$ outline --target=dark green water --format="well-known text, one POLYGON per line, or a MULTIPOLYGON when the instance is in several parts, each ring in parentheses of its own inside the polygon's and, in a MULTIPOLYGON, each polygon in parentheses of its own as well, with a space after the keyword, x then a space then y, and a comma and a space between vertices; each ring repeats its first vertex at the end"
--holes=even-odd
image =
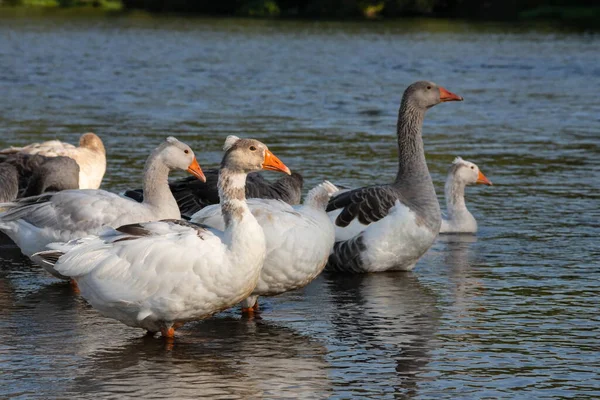
POLYGON ((241 320, 236 309, 182 328, 173 348, 165 348, 161 340, 142 339, 142 332, 101 317, 65 285, 44 274, 8 245, 0 248, 0 397, 41 398, 195 398, 202 396, 229 398, 440 398, 583 399, 600 397, 599 349, 600 221, 600 41, 597 35, 529 30, 525 27, 485 27, 436 21, 374 24, 144 18, 51 18, 0 18, 0 143, 1 147, 54 138, 75 142, 81 133, 92 130, 101 136, 107 145, 109 164, 103 187, 114 191, 139 185, 144 158, 165 136, 174 135, 192 145, 202 166, 213 167, 219 162, 223 140, 229 133, 263 140, 291 169, 304 173, 308 189, 324 179, 354 187, 393 179, 396 166, 394 132, 398 103, 406 85, 427 78, 466 98, 463 103, 441 104, 427 113, 424 135, 428 161, 441 201, 446 170, 456 155, 477 163, 495 186, 468 188, 467 204, 481 225, 479 235, 441 237, 413 272, 342 277, 322 276, 303 290, 263 301, 262 319, 241 320))

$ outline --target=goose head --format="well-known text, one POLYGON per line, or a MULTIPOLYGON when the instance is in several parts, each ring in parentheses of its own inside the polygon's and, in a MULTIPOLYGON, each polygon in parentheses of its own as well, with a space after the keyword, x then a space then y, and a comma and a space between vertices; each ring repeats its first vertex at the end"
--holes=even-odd
POLYGON ((196 177, 203 182, 207 181, 199 165, 191 148, 186 144, 173 137, 168 137, 162 146, 159 152, 159 156, 164 164, 171 170, 180 169, 188 172, 196 177))
POLYGON ((237 172, 248 173, 261 170, 267 170, 283 172, 291 176, 291 170, 273 154, 264 143, 254 139, 245 139, 231 135, 226 138, 224 147, 225 155, 221 166, 237 172))
POLYGON ((410 85, 406 90, 404 94, 404 100, 410 105, 416 108, 423 109, 428 109, 442 102, 453 101, 463 101, 462 97, 450 92, 444 88, 430 81, 419 81, 410 85))
POLYGON ((95 133, 89 132, 84 134, 80 137, 79 144, 80 147, 86 148, 99 153, 105 154, 105 148, 101 139, 95 133))
POLYGON ((460 157, 456 157, 451 166, 449 170, 449 174, 455 182, 463 183, 465 185, 479 184, 483 184, 491 186, 492 182, 487 179, 483 173, 482 173, 477 165, 471 162, 464 160, 460 157))

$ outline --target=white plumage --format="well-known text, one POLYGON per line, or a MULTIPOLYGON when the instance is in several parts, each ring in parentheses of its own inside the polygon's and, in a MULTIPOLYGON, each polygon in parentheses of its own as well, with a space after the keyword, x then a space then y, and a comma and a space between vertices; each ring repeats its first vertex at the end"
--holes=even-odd
MULTIPOLYGON (((255 305, 258 296, 272 296, 303 287, 309 283, 323 270, 334 241, 333 225, 325 213, 325 209, 330 195, 338 190, 332 183, 325 181, 310 191, 303 205, 293 206, 279 200, 265 199, 248 199, 248 207, 264 231, 267 249, 266 257, 258 283, 252 294, 242 305, 243 309, 249 309, 255 305)), ((224 222, 220 207, 209 206, 194 214, 190 220, 223 230, 224 222)))
POLYGON ((231 306, 247 297, 256 286, 266 252, 265 241, 262 229, 246 205, 243 186, 237 187, 236 182, 244 182, 246 173, 264 168, 290 173, 289 169, 270 152, 263 143, 253 140, 228 138, 226 151, 219 177, 219 193, 225 221, 225 231, 218 231, 181 220, 160 221, 128 225, 106 230, 98 237, 88 237, 65 244, 51 244, 52 250, 34 254, 34 259, 39 263, 51 265, 61 274, 73 278, 77 283, 84 298, 103 314, 133 327, 140 327, 152 332, 160 331, 165 337, 173 337, 175 328, 189 320, 202 319, 231 306))
MULTIPOLYGON (((157 148, 149 158, 144 173, 144 183, 148 193, 143 204, 103 190, 69 190, 22 199, 13 203, 6 203, 2 205, 5 211, 0 214, 0 229, 14 241, 25 255, 29 256, 44 249, 51 242, 64 242, 84 236, 99 233, 105 226, 116 227, 127 224, 173 218, 180 218, 179 209, 168 187, 167 178, 169 170, 177 168, 190 170, 193 166, 195 173, 201 173, 193 153, 190 147, 174 138, 170 137, 157 148)), ((48 269, 54 276, 62 277, 50 268, 48 269)))
POLYGON ((486 178, 477 165, 469 161, 464 160, 460 157, 456 157, 449 169, 445 185, 445 196, 447 212, 442 221, 440 233, 476 233, 478 228, 477 222, 475 218, 467 208, 464 196, 465 187, 474 184, 481 184, 492 185, 491 181, 486 178))

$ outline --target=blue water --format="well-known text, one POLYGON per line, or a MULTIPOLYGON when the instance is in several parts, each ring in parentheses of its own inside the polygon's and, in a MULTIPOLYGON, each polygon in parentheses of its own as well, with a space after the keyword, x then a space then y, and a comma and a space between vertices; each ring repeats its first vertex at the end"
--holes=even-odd
POLYGON ((476 163, 495 186, 468 188, 466 204, 479 221, 479 234, 442 236, 411 273, 391 273, 356 276, 321 276, 303 290, 263 300, 261 318, 241 319, 237 308, 180 329, 173 347, 99 315, 65 285, 33 266, 9 243, 0 248, 0 397, 38 398, 198 398, 348 398, 441 399, 494 398, 529 399, 599 398, 600 256, 600 118, 598 36, 500 26, 484 27, 457 22, 331 23, 185 19, 146 17, 112 18, 0 18, 0 143, 1 147, 54 138, 75 142, 81 133, 94 130, 106 143, 109 162, 103 188, 114 190, 139 186, 144 157, 165 137, 172 134, 192 145, 203 168, 217 166, 224 137, 231 134, 263 140, 291 169, 304 173, 307 190, 325 178, 350 187, 393 180, 396 170, 394 131, 399 100, 406 85, 427 78, 466 98, 463 103, 442 104, 428 112, 424 130, 427 159, 442 203, 445 172, 456 155, 476 163))

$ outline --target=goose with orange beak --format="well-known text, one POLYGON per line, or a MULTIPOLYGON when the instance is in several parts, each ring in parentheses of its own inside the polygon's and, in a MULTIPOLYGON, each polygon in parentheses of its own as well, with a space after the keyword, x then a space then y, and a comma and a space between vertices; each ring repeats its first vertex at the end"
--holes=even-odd
POLYGON ((464 192, 466 186, 474 184, 482 184, 492 186, 492 182, 482 173, 477 165, 469 161, 464 160, 460 157, 456 157, 448 171, 445 187, 445 197, 447 209, 447 216, 443 218, 440 233, 476 233, 478 228, 477 221, 467 208, 465 203, 464 192))
MULTIPOLYGON (((116 228, 122 225, 140 222, 156 221, 162 219, 177 219, 181 217, 178 206, 169 189, 168 182, 169 171, 180 170, 189 172, 201 180, 206 180, 190 146, 173 137, 169 137, 158 146, 147 159, 144 170, 143 184, 146 195, 142 203, 100 189, 69 190, 21 199, 15 202, 1 205, 4 212, 0 213, 0 230, 9 236, 20 248, 23 254, 30 257, 37 252, 45 250, 47 245, 54 242, 65 242, 88 235, 99 234, 106 226, 116 228)), ((51 268, 47 271, 60 278, 65 278, 51 268)))
POLYGON ((228 136, 224 146, 225 153, 221 165, 218 184, 221 210, 225 221, 224 230, 220 231, 182 220, 169 220, 121 226, 115 230, 111 229, 98 236, 63 244, 52 244, 53 249, 34 255, 38 262, 49 264, 61 274, 75 279, 84 298, 104 315, 116 319, 129 326, 142 328, 151 333, 160 332, 164 338, 173 339, 176 328, 188 321, 202 319, 234 305, 249 296, 256 286, 266 255, 265 237, 262 229, 248 207, 245 196, 245 180, 248 173, 264 169, 278 171, 289 174, 290 170, 262 143, 256 140, 228 136))
POLYGON ((389 183, 372 185, 340 193, 330 200, 327 210, 335 226, 335 243, 326 268, 333 271, 359 273, 395 270, 405 271, 413 269, 419 259, 432 245, 439 232, 441 224, 441 211, 426 161, 422 130, 426 112, 438 104, 463 100, 463 98, 430 81, 421 81, 411 84, 404 92, 399 109, 396 136, 398 152, 398 168, 395 181, 389 183))

